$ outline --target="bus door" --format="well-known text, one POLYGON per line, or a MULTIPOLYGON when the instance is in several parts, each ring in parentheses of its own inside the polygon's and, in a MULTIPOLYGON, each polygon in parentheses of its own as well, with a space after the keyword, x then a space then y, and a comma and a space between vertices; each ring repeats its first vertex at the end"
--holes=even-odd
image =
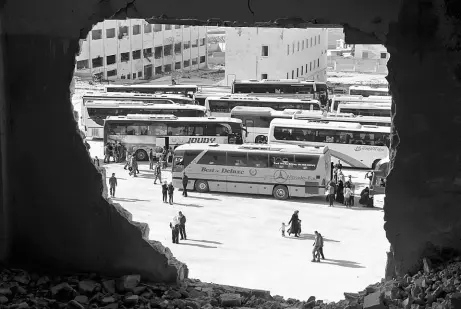
POLYGON ((373 175, 371 184, 370 189, 370 196, 372 196, 376 194, 385 194, 386 173, 384 170, 375 170, 374 172, 373 170, 373 175))
POLYGON ((245 142, 248 143, 255 143, 255 137, 256 137, 254 129, 254 120, 250 118, 244 118, 243 120, 242 118, 246 131, 246 137, 244 137, 245 142))

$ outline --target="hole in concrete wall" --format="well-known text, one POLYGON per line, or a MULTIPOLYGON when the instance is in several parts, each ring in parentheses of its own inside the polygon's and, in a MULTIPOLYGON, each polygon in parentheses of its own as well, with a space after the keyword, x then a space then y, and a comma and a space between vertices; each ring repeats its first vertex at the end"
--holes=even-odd
MULTIPOLYGON (((266 289, 288 297, 304 298, 306 287, 286 284, 295 273, 299 276, 325 276, 324 266, 311 263, 311 250, 315 229, 324 235, 326 260, 321 261, 335 275, 351 282, 349 290, 358 290, 371 281, 378 281, 383 275, 388 244, 382 229, 382 212, 378 209, 347 209, 342 205, 332 209, 327 209, 324 197, 310 199, 307 203, 302 199, 279 202, 266 196, 225 193, 204 193, 190 192, 187 198, 181 196, 181 191, 175 191, 175 202, 173 206, 163 203, 160 184, 153 185, 154 173, 147 161, 140 161, 138 178, 129 176, 124 163, 110 163, 105 165, 108 178, 114 172, 119 181, 113 200, 133 214, 133 219, 149 223, 151 230, 148 236, 170 247, 178 259, 188 264, 191 270, 190 276, 206 281, 266 289), (186 214, 188 239, 172 245, 168 224, 179 210, 186 214), (288 223, 292 212, 299 209, 303 227, 300 237, 282 238, 279 230, 282 222, 288 223), (363 242, 375 243, 373 261, 360 259, 371 255, 363 246, 363 242)), ((94 42, 91 38, 92 32, 82 41, 75 74, 80 97, 77 109, 81 115, 80 127, 89 138, 91 157, 98 156, 102 165, 105 151, 102 139, 104 135, 101 125, 106 116, 117 116, 97 112, 82 105, 82 95, 88 90, 104 92, 104 86, 118 84, 171 84, 173 78, 180 84, 197 84, 219 95, 230 91, 230 85, 234 79, 258 79, 262 76, 272 79, 284 79, 293 72, 294 78, 309 80, 324 81, 331 75, 333 88, 340 90, 356 83, 384 86, 387 60, 385 49, 345 44, 341 29, 272 29, 197 27, 151 25, 137 19, 138 28, 131 30, 130 21, 110 21, 96 25, 93 29, 113 29, 94 42), (271 61, 278 64, 276 41, 292 63, 281 70, 274 70, 267 64, 271 61), (82 61, 96 57, 103 59, 102 65, 97 67, 77 65, 82 61), (110 40, 118 41, 117 52, 107 49, 110 40), (254 42, 254 48, 237 43, 249 38, 254 42), (231 43, 236 45, 231 55, 227 48, 231 43), (362 77, 367 73, 373 75, 373 81, 362 77), (106 61, 109 54, 115 56, 115 61, 106 61), (333 57, 330 50, 337 50, 333 57)), ((344 286, 332 287, 327 296, 313 285, 309 287, 310 293, 332 300, 342 297, 344 286)), ((145 151, 136 151, 140 156, 148 157, 150 148, 160 149, 171 143, 168 136, 151 142, 145 151)), ((345 171, 346 178, 350 173, 357 184, 356 195, 364 186, 364 171, 345 171)), ((172 181, 168 167, 162 174, 162 181, 172 181)), ((143 127, 139 131, 139 136, 143 136, 143 127)))

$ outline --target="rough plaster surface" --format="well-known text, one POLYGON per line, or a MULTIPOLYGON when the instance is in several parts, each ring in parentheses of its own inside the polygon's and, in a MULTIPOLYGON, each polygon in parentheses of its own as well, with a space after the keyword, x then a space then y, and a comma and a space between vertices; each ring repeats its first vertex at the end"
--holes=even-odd
POLYGON ((8 179, 11 189, 11 247, 9 261, 18 264, 30 264, 53 268, 82 270, 106 273, 116 276, 128 273, 140 273, 146 280, 162 282, 176 282, 187 276, 187 266, 177 261, 170 252, 157 243, 151 244, 146 240, 149 230, 146 224, 130 221, 131 215, 117 206, 109 204, 102 196, 105 190, 102 181, 105 177, 94 166, 84 147, 72 116, 69 89, 78 42, 47 37, 27 36, 10 36, 6 48, 6 56, 8 60, 8 71, 11 137, 9 147, 9 172, 8 179))

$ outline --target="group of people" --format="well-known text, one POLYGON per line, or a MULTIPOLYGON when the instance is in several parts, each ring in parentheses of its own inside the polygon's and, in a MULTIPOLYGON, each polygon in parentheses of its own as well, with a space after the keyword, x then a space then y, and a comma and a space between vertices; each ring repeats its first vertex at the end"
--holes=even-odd
POLYGON ((162 152, 154 152, 152 148, 150 149, 149 154, 149 169, 152 170, 154 166, 155 161, 162 166, 163 169, 166 169, 168 164, 172 162, 173 151, 171 147, 169 148, 165 145, 162 150, 162 152))
POLYGON ((327 185, 327 199, 329 203, 329 207, 332 207, 334 205, 334 201, 343 204, 348 208, 354 206, 354 195, 355 185, 352 181, 351 174, 346 181, 345 176, 342 170, 342 166, 341 161, 337 161, 339 162, 333 166, 332 173, 332 178, 327 185))
POLYGON ((178 215, 173 217, 172 221, 170 223, 170 228, 172 232, 172 242, 178 244, 179 242, 179 235, 181 236, 180 240, 187 240, 187 237, 185 228, 186 218, 180 210, 178 214, 178 215))
MULTIPOLYGON (((320 262, 320 258, 325 259, 323 251, 324 242, 323 237, 317 230, 313 233, 315 234, 314 243, 313 245, 314 247, 312 251, 313 257, 312 262, 320 262)), ((299 218, 299 210, 295 210, 288 224, 290 226, 287 231, 288 235, 294 234, 296 238, 300 236, 301 230, 301 221, 299 218)), ((280 229, 283 237, 285 237, 286 226, 283 222, 280 229)))
POLYGON ((131 152, 126 152, 126 160, 124 168, 126 171, 128 168, 129 174, 130 176, 137 177, 137 174, 141 173, 139 172, 138 163, 135 154, 129 153, 131 152))
POLYGON ((106 143, 105 147, 104 148, 104 163, 110 163, 110 158, 112 158, 114 163, 119 163, 123 161, 123 159, 126 155, 126 147, 119 141, 115 142, 117 143, 109 143, 111 142, 106 143))

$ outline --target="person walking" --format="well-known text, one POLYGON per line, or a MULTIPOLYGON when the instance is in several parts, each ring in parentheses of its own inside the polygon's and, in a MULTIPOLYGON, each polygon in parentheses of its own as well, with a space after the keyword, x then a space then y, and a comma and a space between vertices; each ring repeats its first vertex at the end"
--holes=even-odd
POLYGON ((313 245, 314 247, 312 251, 313 257, 312 262, 320 262, 320 253, 319 255, 320 242, 321 242, 319 234, 316 230, 315 233, 315 240, 313 245))
POLYGON ((166 203, 167 203, 167 196, 168 188, 167 181, 165 181, 162 185, 162 190, 163 202, 166 203))
POLYGON ((174 216, 171 222, 170 223, 170 228, 172 231, 172 242, 178 244, 179 244, 179 226, 180 224, 178 216, 174 216))
POLYGON ((181 240, 187 240, 187 237, 185 228, 186 218, 180 210, 179 212, 179 229, 181 240))
POLYGON ((133 175, 133 177, 137 177, 137 173, 139 173, 139 172, 136 159, 134 155, 132 155, 130 161, 130 165, 131 169, 129 174, 130 176, 133 175))
POLYGON ((93 161, 93 164, 98 167, 100 167, 100 164, 99 159, 96 155, 93 161))
POLYGON ((172 183, 171 181, 168 185, 168 190, 169 204, 172 205, 173 205, 173 198, 174 188, 172 183))
POLYGON ((184 171, 184 173, 182 179, 183 190, 183 194, 181 194, 185 197, 189 196, 187 194, 187 187, 189 178, 188 177, 184 171))
POLYGON ((110 150, 109 145, 111 144, 107 143, 104 148, 104 163, 109 163, 110 161, 110 150))
POLYGON ((159 162, 158 161, 155 167, 154 173, 155 177, 154 184, 156 184, 157 178, 161 184, 162 183, 161 168, 161 163, 159 162))
POLYGON ((351 187, 350 189, 350 184, 346 183, 346 185, 344 197, 344 203, 347 208, 351 207, 350 206, 350 202, 352 193, 351 187))
POLYGON ((282 222, 282 225, 280 229, 279 230, 281 231, 282 235, 282 237, 285 237, 285 234, 286 226, 284 222, 282 222))
POLYGON ((129 166, 130 168, 131 157, 130 152, 127 151, 126 154, 126 162, 124 167, 125 171, 129 166))
POLYGON ((293 214, 288 224, 292 224, 288 233, 290 235, 291 233, 295 234, 295 237, 299 237, 299 235, 297 235, 301 232, 299 230, 300 222, 298 214, 299 214, 299 210, 296 210, 293 214))
POLYGON ((117 178, 115 177, 115 173, 112 173, 112 175, 109 179, 110 193, 110 194, 113 198, 115 195, 115 191, 117 184, 117 178))
POLYGON ((151 147, 149 154, 149 169, 152 170, 153 170, 155 156, 153 152, 153 150, 151 147))
POLYGON ((332 180, 328 183, 327 188, 329 204, 329 207, 332 207, 334 203, 335 196, 336 186, 333 180, 332 180))
POLYGON ((318 232, 320 242, 319 246, 319 250, 318 251, 320 255, 322 260, 326 260, 325 259, 323 251, 324 241, 323 236, 319 233, 318 232))

